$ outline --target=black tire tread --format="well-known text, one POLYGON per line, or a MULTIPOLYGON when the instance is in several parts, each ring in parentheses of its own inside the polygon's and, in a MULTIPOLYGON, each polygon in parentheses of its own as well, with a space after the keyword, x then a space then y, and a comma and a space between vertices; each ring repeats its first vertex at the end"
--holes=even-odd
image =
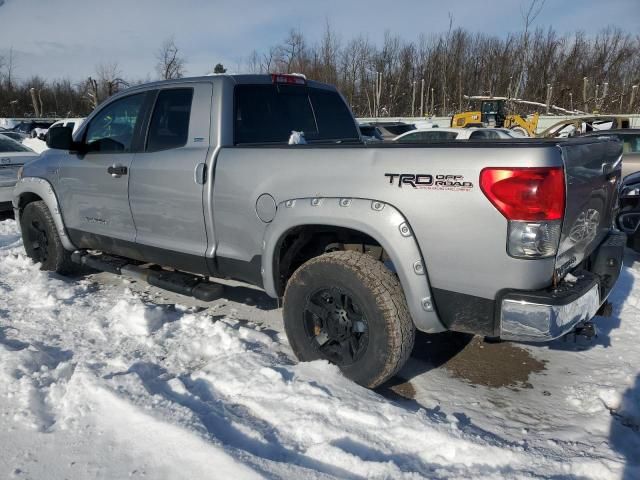
POLYGON ((382 263, 369 255, 353 251, 335 251, 312 258, 295 271, 287 283, 287 290, 293 282, 298 282, 302 271, 315 264, 326 263, 337 265, 350 269, 362 282, 365 287, 371 291, 383 316, 389 332, 385 365, 376 377, 371 379, 367 386, 371 388, 375 388, 396 374, 409 358, 413 348, 415 337, 415 329, 400 282, 396 276, 382 263))
POLYGON ((71 259, 71 253, 65 249, 58 234, 53 217, 44 201, 35 201, 26 205, 21 215, 21 224, 25 218, 29 218, 34 214, 42 216, 47 226, 49 234, 49 241, 54 243, 53 244, 55 254, 46 265, 41 266, 43 270, 53 271, 57 273, 65 275, 74 274, 79 271, 79 267, 71 259))

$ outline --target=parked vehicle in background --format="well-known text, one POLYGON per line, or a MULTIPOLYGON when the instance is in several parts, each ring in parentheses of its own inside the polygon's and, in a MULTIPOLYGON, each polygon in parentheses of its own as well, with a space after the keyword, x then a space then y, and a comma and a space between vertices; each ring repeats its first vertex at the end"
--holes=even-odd
POLYGON ((166 81, 133 87, 109 98, 92 113, 75 135, 65 127, 50 130, 47 152, 25 166, 14 192, 14 212, 20 225, 27 254, 44 269, 64 273, 83 265, 148 281, 153 285, 207 301, 220 297, 222 288, 209 277, 232 278, 258 286, 275 298, 283 298, 284 326, 294 354, 302 361, 322 359, 336 363, 348 378, 372 388, 394 376, 411 354, 416 329, 432 333, 451 330, 521 341, 548 341, 591 319, 605 302, 620 273, 625 236, 612 229, 620 176, 620 143, 604 139, 536 140, 469 142, 403 145, 399 142, 363 144, 354 118, 337 89, 295 75, 222 75, 166 81), (306 145, 289 145, 292 133, 304 132, 306 145))
POLYGON ((620 190, 619 203, 619 214, 617 220, 617 224, 620 229, 627 234, 627 246, 640 253, 640 171, 629 175, 624 179, 620 190))
POLYGON ((372 122, 369 124, 376 127, 379 131, 385 141, 389 140, 393 140, 397 136, 412 130, 416 129, 415 125, 413 124, 401 122, 372 122))
POLYGON ((18 169, 25 163, 38 157, 38 154, 20 143, 4 135, 0 134, 0 211, 12 210, 11 202, 13 197, 13 189, 17 180, 18 169))
POLYGON ((35 127, 31 132, 31 138, 37 138, 43 141, 48 130, 48 128, 43 128, 35 127))
POLYGON ((364 141, 368 143, 371 142, 379 142, 384 140, 383 136, 379 129, 375 125, 367 124, 360 124, 359 127, 360 132, 364 141))
POLYGON ((395 142, 406 143, 421 143, 438 142, 456 140, 489 140, 512 139, 517 137, 507 129, 483 128, 465 128, 465 129, 449 127, 439 127, 429 129, 409 131, 393 139, 395 142))
POLYGON ((7 130, 0 130, 0 135, 3 135, 9 138, 18 142, 20 142, 29 137, 25 134, 20 132, 16 132, 7 130))
POLYGON ((480 104, 479 110, 462 112, 454 114, 451 120, 450 126, 456 128, 483 127, 489 127, 504 128, 518 132, 521 136, 530 137, 535 137, 539 116, 538 112, 534 114, 529 118, 508 112, 509 99, 502 97, 473 96, 468 98, 469 102, 480 104))
POLYGON ((55 122, 51 121, 27 120, 29 121, 23 121, 17 124, 12 130, 13 131, 20 132, 33 137, 33 133, 35 129, 39 129, 46 130, 55 122))
POLYGON ((640 129, 621 129, 592 132, 583 136, 589 137, 598 136, 596 137, 614 138, 619 140, 623 143, 622 152, 622 175, 623 179, 629 175, 636 172, 640 172, 640 129))
POLYGON ((597 131, 604 131, 612 129, 626 129, 631 127, 630 118, 617 115, 596 115, 594 116, 588 116, 574 117, 557 122, 537 135, 538 138, 564 138, 576 136, 597 131))

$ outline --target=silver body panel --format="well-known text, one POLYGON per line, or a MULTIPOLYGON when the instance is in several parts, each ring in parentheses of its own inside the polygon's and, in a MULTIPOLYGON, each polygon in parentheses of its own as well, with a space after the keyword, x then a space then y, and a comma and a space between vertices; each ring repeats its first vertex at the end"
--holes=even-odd
POLYGON ((210 146, 210 118, 212 95, 212 83, 195 83, 190 85, 194 90, 187 143, 183 147, 155 152, 134 154, 129 176, 129 200, 136 231, 136 242, 142 244, 193 255, 204 256, 207 245, 207 238, 203 205, 203 185, 196 182, 196 170, 199 164, 205 164, 210 146))
POLYGON ((115 165, 123 166, 130 170, 134 155, 130 153, 90 153, 83 156, 69 154, 59 162, 56 176, 51 179, 59 199, 65 222, 67 228, 131 242, 135 241, 136 230, 134 225, 128 198, 129 177, 125 175, 116 177, 108 173, 108 168, 115 165))
MULTIPOLYGON (((257 265, 265 290, 276 296, 274 262, 275 248, 285 233, 295 226, 324 224, 356 229, 375 238, 388 252, 401 281, 416 325, 424 331, 440 331, 444 328, 431 301, 431 289, 445 290, 493 301, 502 289, 535 290, 550 286, 556 266, 555 258, 525 260, 509 257, 506 248, 508 222, 481 192, 478 183, 481 170, 486 167, 532 167, 563 166, 571 146, 562 151, 555 141, 522 140, 497 143, 478 142, 419 145, 392 145, 237 147, 233 145, 234 105, 233 90, 236 83, 271 83, 269 76, 231 76, 223 75, 150 84, 130 89, 97 108, 73 137, 78 141, 93 118, 104 106, 124 96, 144 91, 190 86, 196 89, 187 146, 156 153, 78 155, 60 151, 49 151, 27 169, 15 192, 14 207, 18 207, 21 195, 34 186, 33 193, 45 195, 48 207, 54 210, 59 233, 68 228, 156 248, 201 258, 203 265, 225 259, 244 265, 257 265), (115 163, 129 167, 130 175, 115 178, 107 174, 107 167, 115 163), (402 174, 433 179, 430 185, 399 182, 402 174), (436 186, 437 176, 455 180, 455 184, 436 186), (400 235, 399 225, 406 223, 411 236, 400 235), (276 212, 258 199, 272 198, 276 212), (351 199, 350 208, 342 207, 339 199, 351 199), (384 207, 379 211, 371 208, 372 202, 378 202, 384 207), (207 172, 203 186, 196 173, 207 172), (416 261, 421 264, 422 273, 416 271, 416 261)), ((569 190, 568 206, 579 195, 569 190)), ((314 87, 336 90, 329 86, 308 82, 314 87)), ((65 248, 75 248, 65 237, 65 248)), ((610 162, 610 153, 600 152, 610 162)))
MULTIPOLYGON (((481 169, 490 166, 562 166, 560 151, 553 144, 546 148, 523 148, 506 146, 498 149, 460 147, 378 148, 374 147, 330 148, 289 147, 277 148, 224 148, 218 153, 213 201, 215 211, 214 222, 217 239, 217 255, 245 261, 262 254, 262 244, 267 226, 256 216, 255 201, 263 192, 272 195, 278 205, 291 199, 310 198, 357 198, 381 201, 394 207, 409 223, 425 260, 432 287, 490 299, 502 288, 537 289, 549 286, 554 270, 554 259, 522 260, 509 257, 506 252, 507 221, 491 204, 477 185, 481 169), (385 173, 404 173, 458 175, 474 183, 468 191, 433 190, 390 184, 385 173)), ((299 216, 300 225, 312 223, 313 219, 299 216)))

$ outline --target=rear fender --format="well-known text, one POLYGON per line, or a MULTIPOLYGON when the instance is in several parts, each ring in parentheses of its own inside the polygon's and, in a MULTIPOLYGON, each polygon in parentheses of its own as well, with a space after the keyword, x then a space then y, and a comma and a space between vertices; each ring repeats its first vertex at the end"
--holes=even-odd
POLYGON ((433 333, 447 330, 440 321, 434 307, 425 263, 410 226, 402 214, 391 205, 376 200, 343 198, 301 198, 288 200, 279 204, 275 218, 269 225, 264 235, 262 261, 262 274, 264 288, 269 295, 278 297, 276 261, 281 243, 291 229, 298 227, 316 225, 341 227, 359 231, 375 239, 384 249, 390 258, 399 277, 412 318, 417 329, 433 333))
POLYGON ((27 194, 33 194, 38 196, 44 201, 52 215, 56 228, 62 244, 66 250, 73 251, 77 249, 72 243, 67 234, 63 221, 58 201, 52 186, 47 180, 36 177, 23 177, 17 182, 13 192, 13 206, 16 220, 20 225, 20 217, 21 209, 20 199, 27 194))

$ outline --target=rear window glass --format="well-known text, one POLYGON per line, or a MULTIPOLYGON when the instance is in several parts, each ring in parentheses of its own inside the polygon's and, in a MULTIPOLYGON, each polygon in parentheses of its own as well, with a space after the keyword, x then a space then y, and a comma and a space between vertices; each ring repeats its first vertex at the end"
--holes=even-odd
POLYGON ((31 150, 19 143, 1 134, 0 135, 0 152, 31 152, 31 150))
POLYGON ((290 85, 238 85, 235 89, 235 144, 258 144, 262 143, 287 144, 292 131, 303 131, 307 142, 328 142, 340 140, 360 141, 359 135, 351 113, 339 94, 334 91, 290 85))

